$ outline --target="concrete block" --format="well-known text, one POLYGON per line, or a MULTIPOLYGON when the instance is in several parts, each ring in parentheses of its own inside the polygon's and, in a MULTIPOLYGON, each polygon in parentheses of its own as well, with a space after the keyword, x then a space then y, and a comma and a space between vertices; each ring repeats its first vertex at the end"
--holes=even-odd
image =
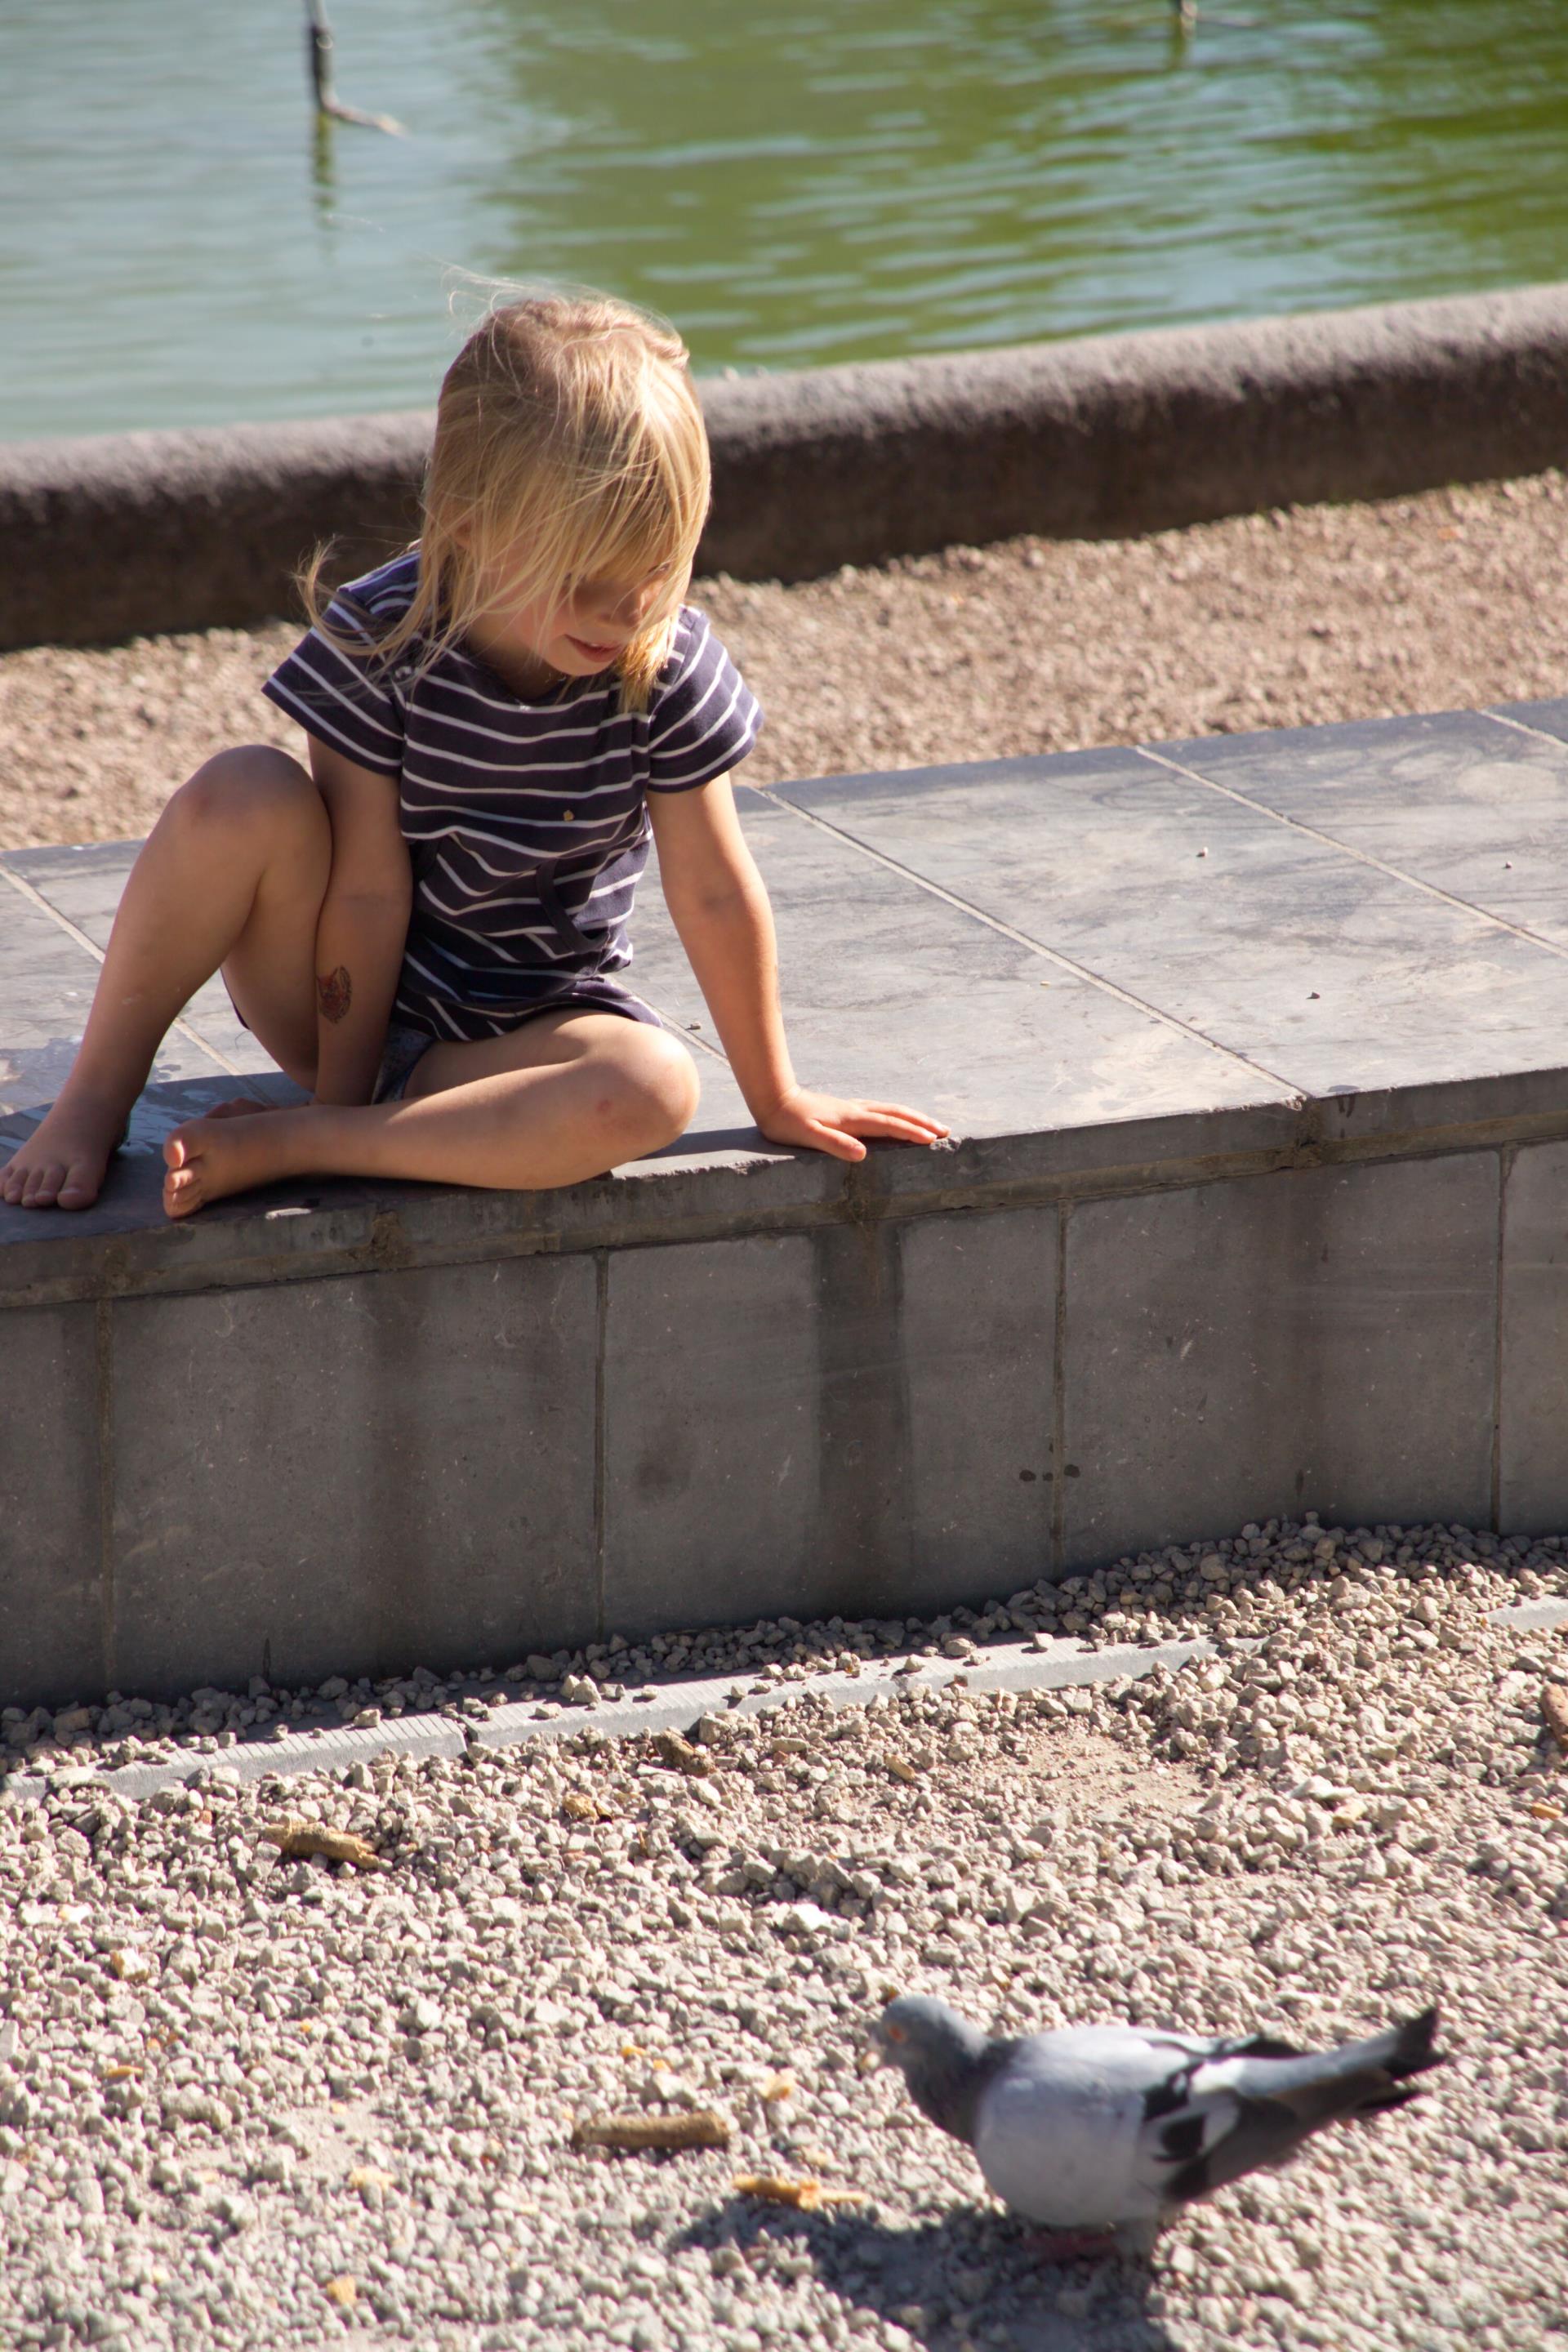
POLYGON ((1479 1152, 1431 1160, 1283 1172, 1073 1208, 1067 1240, 1062 1557, 1076 1566, 1233 1528, 1253 1518, 1315 1507, 1328 1523, 1452 1519, 1485 1526, 1491 1518, 1500 1167, 1496 1154, 1479 1152))
MULTIPOLYGON (((910 1612, 940 1611, 958 1599, 1001 1597, 1052 1571, 1055 1394, 1054 1368, 1059 1215, 1056 1206, 912 1219, 897 1226, 909 1413, 905 1606, 910 1612)), ((864 1239, 851 1229, 841 1239, 864 1250, 864 1239)))
POLYGON ((619 1631, 790 1613, 882 1617, 1014 1588, 1045 1571, 1049 1538, 1057 1212, 1037 1209, 877 1223, 616 1255, 611 1261, 605 1339, 605 1615, 619 1631))
POLYGON ((592 1638, 599 1620, 595 1536, 596 1277, 592 1258, 522 1259, 120 1304, 113 1309, 115 1635, 110 1676, 126 1689, 174 1691, 203 1682, 233 1686, 259 1673, 285 1682, 514 1661, 530 1651, 592 1638))
POLYGON ((1100 751, 779 786, 777 794, 1076 963, 1085 974, 1248 1065, 1250 1075, 1318 1097, 1471 1078, 1489 1086, 1499 1072, 1558 1066, 1568 1019, 1568 959, 1460 907, 1447 907, 1406 882, 1136 751, 1100 751))
POLYGON ((1311 827, 1339 843, 1568 952, 1568 912, 1561 879, 1568 855, 1568 749, 1545 730, 1527 731, 1484 713, 1465 710, 1163 744, 1151 749, 1296 824, 1311 827))
MULTIPOLYGON (((1007 869, 1038 853, 1047 814, 1042 799, 1036 835, 1022 842, 988 804, 984 781, 999 776, 1015 797, 1038 793, 1037 769, 1060 762, 1010 761, 974 768, 795 785, 739 796, 746 838, 767 884, 778 930, 783 990, 795 1062, 805 1082, 847 1094, 904 1102, 946 1120, 964 1138, 1036 1133, 1186 1112, 1289 1102, 1291 1087, 1064 965, 920 884, 921 871, 952 887, 942 863, 951 833, 968 824, 975 856, 1007 869), (943 825, 900 835, 915 872, 900 875, 861 845, 883 846, 883 822, 898 823, 911 802, 921 814, 942 785, 943 825), (807 821, 801 810, 828 814, 836 830, 807 821)), ((661 903, 639 908, 637 982, 681 1028, 711 1022, 661 903)), ((1025 921, 1015 894, 1004 919, 1025 921)))
POLYGON ((0 1705, 57 1704, 100 1697, 106 1685, 106 1601, 100 1513, 101 1403, 99 1382, 99 1307, 42 1307, 0 1319, 0 1374, 5 1385, 0 1412, 0 1705))
POLYGON ((1519 1150, 1507 1174, 1503 1223, 1498 1526, 1508 1532, 1551 1533, 1568 1528, 1568 1144, 1552 1142, 1519 1150))

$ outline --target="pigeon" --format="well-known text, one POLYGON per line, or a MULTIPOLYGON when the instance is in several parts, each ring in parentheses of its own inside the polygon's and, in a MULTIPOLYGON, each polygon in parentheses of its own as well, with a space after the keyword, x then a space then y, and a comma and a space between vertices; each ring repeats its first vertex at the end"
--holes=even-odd
POLYGON ((915 2104, 933 2124, 973 2147, 987 2185, 1013 2211, 1060 2236, 1056 2253, 1079 2252, 1120 2231, 1146 2236, 1176 2209, 1258 2168, 1281 2165, 1323 2126, 1400 2106, 1419 2094, 1407 2081, 1443 2062, 1434 2044, 1438 2012, 1433 2007, 1381 2035, 1321 2053, 1305 2053, 1272 2037, 1206 2038, 1127 2025, 1076 2026, 1010 2039, 992 2038, 935 1998, 908 1994, 891 2001, 871 2031, 885 2060, 900 2067, 915 2104))

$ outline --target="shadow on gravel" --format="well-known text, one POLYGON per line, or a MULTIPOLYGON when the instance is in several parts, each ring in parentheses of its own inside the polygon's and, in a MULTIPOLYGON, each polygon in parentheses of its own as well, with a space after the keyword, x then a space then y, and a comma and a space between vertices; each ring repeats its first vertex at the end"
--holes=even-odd
POLYGON ((1146 2265, 1120 2260, 1062 2265, 1042 2260, 1024 2225, 986 2209, 956 2211, 936 2221, 900 2227, 847 2211, 805 2213, 737 2195, 680 2232, 678 2248, 734 2249, 763 2279, 791 2256, 808 2253, 817 2282, 840 2298, 847 2318, 858 2310, 899 2323, 921 2345, 954 2352, 976 2337, 1001 2352, 1178 2352, 1176 2340, 1148 2308, 1155 2283, 1146 2265))

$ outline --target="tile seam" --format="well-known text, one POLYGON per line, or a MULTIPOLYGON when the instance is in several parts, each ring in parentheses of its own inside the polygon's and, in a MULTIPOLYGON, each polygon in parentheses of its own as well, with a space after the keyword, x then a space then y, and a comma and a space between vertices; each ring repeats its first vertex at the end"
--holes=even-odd
POLYGON ((1284 1088, 1298 1108, 1311 1097, 1299 1083, 1266 1065, 1212 1038, 1202 1030, 994 915, 826 818, 783 797, 777 788, 757 787, 758 796, 798 820, 824 831, 861 856, 1095 989, 1197 1044, 1231 1065, 1258 1075, 1284 1088))
POLYGON ((1495 1533, 1501 1531, 1504 1389, 1504 1326, 1506 1290, 1506 1245, 1508 1199, 1518 1147, 1505 1146, 1499 1151, 1499 1202, 1494 1285, 1493 1397, 1490 1475, 1491 1525, 1495 1533))
MULTIPOLYGON (((105 960, 104 951, 28 881, 0 860, 0 877, 88 953, 101 967, 105 960)), ((218 1066, 224 1072, 247 1084, 256 1074, 247 1072, 229 1059, 179 1015, 169 1026, 218 1066)))
POLYGON ((97 1482, 99 1536, 100 1639, 106 1690, 117 1685, 117 1596, 115 1587, 114 1532, 113 1301, 101 1297, 95 1304, 94 1339, 98 1450, 97 1482))
POLYGON ((1067 1413, 1066 1378, 1068 1315, 1068 1279, 1069 1224, 1073 1202, 1065 1200, 1058 1202, 1056 1243, 1056 1294, 1053 1339, 1051 1567, 1054 1580, 1061 1580, 1065 1556, 1067 1413))
POLYGON ((596 1640, 606 1640, 607 1477, 607 1373, 609 1253, 602 1249, 595 1254, 595 1330, 594 1420, 594 1516, 596 1640))
POLYGON ((1217 793, 1282 827, 1346 856, 1458 911, 1462 912, 1560 959, 1568 960, 1568 950, 1528 929, 1420 877, 1338 837, 1289 816, 1233 786, 1206 775, 1146 745, 1132 748, 1152 764, 1217 793))

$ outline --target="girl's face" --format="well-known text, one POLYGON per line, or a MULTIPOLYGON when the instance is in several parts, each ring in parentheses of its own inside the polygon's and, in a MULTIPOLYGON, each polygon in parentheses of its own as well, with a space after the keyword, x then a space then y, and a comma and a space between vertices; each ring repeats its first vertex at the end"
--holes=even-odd
POLYGON ((666 563, 636 579, 591 580, 580 583, 565 597, 540 599, 521 607, 511 606, 502 593, 496 596, 471 633, 481 652, 506 674, 526 683, 544 684, 551 675, 584 678, 608 670, 642 630, 668 584, 672 566, 666 563))

